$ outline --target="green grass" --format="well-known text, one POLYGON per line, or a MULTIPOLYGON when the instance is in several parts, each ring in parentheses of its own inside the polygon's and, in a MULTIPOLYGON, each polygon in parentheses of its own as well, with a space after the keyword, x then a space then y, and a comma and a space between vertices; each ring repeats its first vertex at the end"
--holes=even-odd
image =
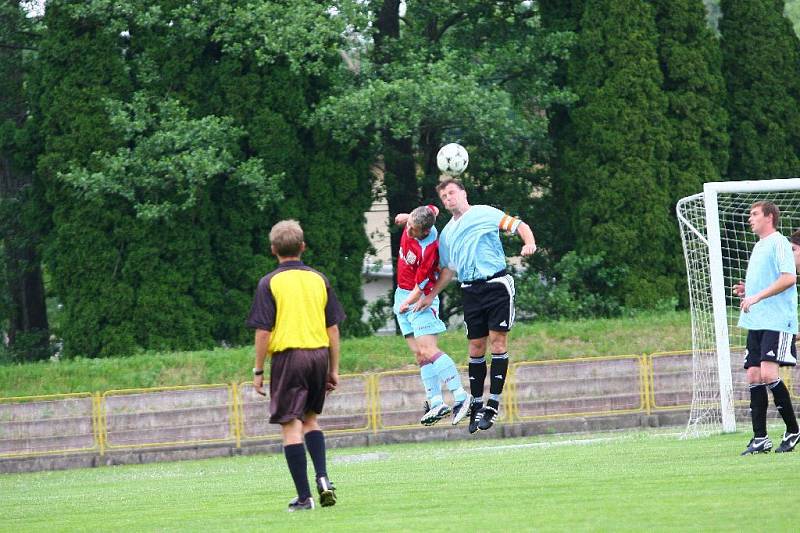
MULTIPOLYGON (((173 353, 145 353, 132 356, 102 359, 75 358, 54 362, 0 365, 0 397, 26 396, 75 392, 90 392, 132 388, 236 382, 250 380, 253 361, 253 349, 249 347, 173 353)), ((565 358, 589 356, 638 354, 691 348, 691 330, 689 314, 685 311, 642 314, 614 319, 520 323, 515 326, 510 335, 510 353, 513 361, 565 358)), ((342 344, 341 373, 355 373, 413 367, 413 357, 401 336, 374 336, 364 338, 344 339, 342 344)), ((440 336, 440 347, 460 363, 466 362, 466 337, 461 329, 440 336)))
MULTIPOLYGON (((483 531, 578 530, 677 531, 732 530, 790 531, 796 527, 798 512, 790 495, 800 482, 800 453, 739 457, 749 437, 742 433, 685 441, 670 433, 651 431, 497 440, 489 439, 329 450, 329 475, 337 485, 339 501, 335 507, 293 514, 283 511, 294 490, 282 454, 0 476, 0 531, 71 531, 77 530, 172 531, 483 531), (754 505, 763 507, 763 512, 752 513, 754 505)), ((781 432, 773 427, 773 438, 781 432)))

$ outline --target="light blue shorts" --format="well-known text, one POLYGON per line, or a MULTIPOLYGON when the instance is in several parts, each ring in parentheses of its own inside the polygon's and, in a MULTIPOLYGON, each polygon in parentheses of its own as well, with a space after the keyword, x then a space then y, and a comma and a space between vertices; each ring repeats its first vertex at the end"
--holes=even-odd
POLYGON ((413 333, 414 337, 419 337, 425 335, 434 335, 446 331, 446 326, 443 321, 439 318, 439 301, 438 296, 434 298, 432 305, 427 309, 421 312, 416 312, 409 310, 404 313, 399 313, 399 307, 402 302, 406 300, 411 291, 403 289, 397 288, 395 292, 393 309, 398 321, 403 337, 413 333))

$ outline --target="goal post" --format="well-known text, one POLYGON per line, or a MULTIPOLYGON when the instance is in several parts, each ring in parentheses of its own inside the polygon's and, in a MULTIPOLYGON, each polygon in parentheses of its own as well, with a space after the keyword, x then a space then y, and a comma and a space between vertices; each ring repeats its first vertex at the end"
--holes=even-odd
POLYGON ((774 202, 781 211, 779 230, 787 236, 800 227, 800 178, 756 181, 712 182, 704 184, 703 192, 681 199, 676 206, 686 266, 692 327, 692 370, 693 390, 689 421, 684 437, 736 431, 736 406, 737 392, 731 368, 741 368, 746 332, 737 327, 739 300, 732 297, 731 288, 739 280, 744 280, 749 255, 757 238, 750 230, 748 222, 750 206, 757 201, 766 200, 774 202))

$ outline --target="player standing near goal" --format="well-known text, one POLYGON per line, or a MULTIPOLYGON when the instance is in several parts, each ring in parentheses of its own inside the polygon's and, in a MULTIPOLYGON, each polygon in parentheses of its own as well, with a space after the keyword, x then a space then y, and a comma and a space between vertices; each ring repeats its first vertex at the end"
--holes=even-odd
POLYGON ((750 408, 754 435, 742 455, 769 452, 773 445, 767 434, 766 417, 768 402, 768 388, 772 393, 774 402, 786 425, 786 430, 776 452, 788 452, 793 450, 800 438, 800 431, 794 412, 789 392, 779 375, 779 367, 784 366, 795 366, 797 361, 795 342, 798 325, 795 253, 791 244, 777 229, 779 218, 779 210, 773 202, 761 201, 753 204, 750 209, 749 222, 751 229, 759 238, 750 256, 743 291, 740 284, 734 285, 734 293, 741 297, 739 327, 748 330, 744 367, 747 373, 751 399, 750 408))
POLYGON ((314 508, 307 476, 306 446, 313 462, 321 506, 330 506, 336 503, 335 488, 327 477, 325 440, 316 417, 322 412, 326 394, 337 387, 340 349, 338 324, 344 320, 345 314, 334 292, 325 276, 303 264, 300 258, 305 248, 303 230, 295 220, 284 220, 274 225, 270 232, 271 252, 278 258, 279 266, 259 281, 247 323, 255 331, 255 360, 253 384, 257 392, 263 395, 264 358, 270 353, 270 423, 281 424, 284 453, 298 496, 289 502, 288 511, 310 510, 314 508))
POLYGON ((436 336, 447 328, 439 317, 439 300, 435 297, 430 308, 418 312, 408 308, 424 294, 431 292, 439 274, 438 234, 434 224, 439 209, 432 205, 415 208, 410 214, 401 213, 396 216, 395 223, 405 225, 401 238, 397 269, 397 287, 395 292, 393 309, 402 333, 416 358, 427 399, 427 409, 420 421, 425 426, 433 425, 452 411, 441 396, 441 384, 443 381, 454 398, 452 425, 458 424, 470 410, 471 398, 464 390, 459 373, 452 359, 438 348, 436 336))
POLYGON ((434 289, 417 303, 416 310, 426 309, 457 273, 461 286, 464 317, 468 340, 470 361, 468 367, 471 393, 474 397, 470 412, 469 433, 490 429, 496 420, 508 368, 507 335, 514 323, 514 279, 506 272, 506 259, 499 233, 501 230, 511 234, 517 233, 524 242, 520 255, 529 256, 535 252, 536 246, 532 230, 526 223, 493 207, 485 205, 470 205, 463 184, 457 179, 447 178, 438 184, 437 191, 444 206, 453 216, 441 233, 439 248, 442 271, 434 289), (490 375, 490 395, 484 406, 483 396, 487 367, 485 357, 488 343, 492 356, 490 375))

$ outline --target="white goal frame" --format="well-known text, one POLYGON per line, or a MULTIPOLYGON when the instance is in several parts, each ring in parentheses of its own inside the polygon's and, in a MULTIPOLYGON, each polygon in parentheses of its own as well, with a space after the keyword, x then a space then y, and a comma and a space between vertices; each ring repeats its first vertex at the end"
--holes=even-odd
MULTIPOLYGON (((700 313, 692 289, 692 277, 689 248, 687 244, 687 232, 692 233, 692 238, 700 239, 708 248, 708 269, 710 276, 711 296, 719 389, 719 409, 721 417, 721 429, 723 433, 736 432, 733 383, 731 369, 731 350, 728 323, 728 311, 726 301, 726 286, 723 268, 723 256, 720 229, 718 195, 730 193, 764 193, 764 199, 769 200, 769 193, 800 190, 800 178, 752 181, 710 182, 704 185, 703 192, 681 199, 676 206, 677 216, 680 224, 688 279, 692 320, 693 357, 696 363, 699 351, 704 348, 698 346, 700 313), (705 233, 683 215, 682 207, 689 202, 698 202, 702 199, 705 211, 705 233)), ((693 393, 692 408, 689 424, 692 424, 698 395, 693 393)), ((698 387, 697 378, 693 377, 693 387, 698 387)))

